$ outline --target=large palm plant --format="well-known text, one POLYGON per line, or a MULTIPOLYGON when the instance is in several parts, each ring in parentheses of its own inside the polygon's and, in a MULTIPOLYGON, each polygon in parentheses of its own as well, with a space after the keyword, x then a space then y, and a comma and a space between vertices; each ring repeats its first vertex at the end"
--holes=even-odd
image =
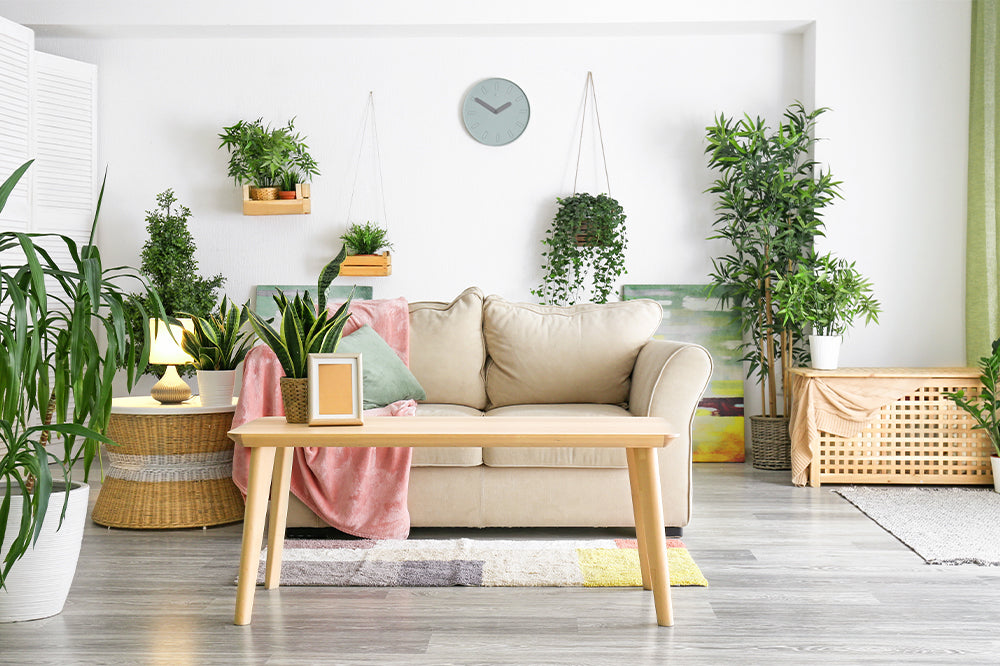
MULTIPOLYGON (((103 185, 88 243, 81 246, 68 236, 0 231, 0 455, 0 536, 7 533, 11 504, 20 496, 23 516, 12 538, 4 541, 0 553, 0 586, 15 562, 23 556, 39 536, 52 490, 53 476, 48 465, 55 464, 66 483, 72 480, 73 466, 82 460, 85 481, 102 442, 113 443, 104 436, 110 415, 113 379, 119 366, 126 367, 129 389, 147 362, 148 348, 145 338, 135 339, 128 334, 123 313, 123 280, 136 279, 142 287, 147 285, 133 269, 125 267, 105 268, 93 239, 103 194, 103 185), (64 248, 70 260, 61 264, 53 258, 55 247, 64 248), (53 435, 62 439, 61 451, 55 453, 46 446, 53 435)), ((0 209, 31 164, 29 160, 0 186, 0 209)), ((153 296, 158 316, 165 316, 154 291, 153 296)))

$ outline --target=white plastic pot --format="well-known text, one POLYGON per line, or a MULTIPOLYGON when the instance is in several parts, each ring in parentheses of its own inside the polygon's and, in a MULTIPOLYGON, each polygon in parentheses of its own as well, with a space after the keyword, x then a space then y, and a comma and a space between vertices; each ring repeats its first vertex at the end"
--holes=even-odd
POLYGON ((842 337, 841 335, 831 336, 809 335, 811 361, 811 365, 814 369, 829 370, 833 370, 838 368, 839 353, 842 337))
POLYGON ((991 455, 991 464, 994 482, 994 491, 1000 493, 1000 458, 996 455, 991 455))
MULTIPOLYGON (((0 589, 0 622, 13 622, 38 619, 52 616, 62 612, 75 575, 87 513, 89 485, 74 482, 69 492, 69 501, 65 518, 59 528, 59 520, 66 494, 66 483, 54 482, 42 529, 36 544, 19 560, 15 562, 8 575, 4 589, 0 589)), ((22 516, 21 497, 15 495, 10 507, 4 543, 8 543, 16 534, 22 516)))
POLYGON ((197 376, 201 406, 231 406, 235 381, 235 370, 214 370, 210 371, 198 370, 197 376))

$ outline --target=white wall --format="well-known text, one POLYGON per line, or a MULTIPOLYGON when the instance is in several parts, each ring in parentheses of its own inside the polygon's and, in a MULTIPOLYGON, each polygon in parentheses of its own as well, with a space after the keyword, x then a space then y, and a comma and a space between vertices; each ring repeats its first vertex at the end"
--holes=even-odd
MULTIPOLYGON (((572 25, 560 23, 559 14, 532 2, 491 30, 491 16, 465 4, 438 3, 422 17, 391 12, 399 3, 351 4, 354 29, 244 29, 255 38, 229 39, 221 17, 195 39, 177 37, 178 30, 156 30, 126 13, 74 31, 36 12, 39 49, 99 64, 102 160, 111 166, 101 239, 108 261, 136 263, 145 236, 143 214, 157 192, 170 186, 195 213, 192 224, 204 273, 224 272, 229 295, 243 300, 257 283, 309 283, 323 263, 339 249, 367 91, 375 90, 390 227, 396 247, 393 277, 369 280, 379 296, 449 299, 471 283, 513 299, 527 299, 540 278, 540 239, 555 208, 554 198, 569 193, 585 74, 595 73, 613 188, 629 215, 628 283, 704 282, 717 247, 708 242, 713 202, 702 192, 712 178, 702 154, 704 128, 717 112, 762 114, 773 120, 793 98, 834 109, 821 119, 819 156, 844 183, 844 197, 827 214, 828 237, 820 246, 851 258, 873 279, 885 309, 880 326, 852 332, 842 356, 844 365, 957 366, 964 362, 963 287, 970 2, 962 0, 846 0, 834 3, 753 0, 740 3, 621 3, 621 23, 607 23, 616 9, 583 4, 572 25), (277 123, 295 115, 324 171, 315 183, 312 216, 244 218, 215 136, 224 124, 259 115, 277 123), (506 148, 481 147, 464 133, 458 111, 467 86, 490 75, 511 78, 525 89, 533 108, 527 133, 506 148)), ((0 2, 0 14, 19 19, 6 3, 0 2)), ((374 215, 376 205, 370 196, 362 215, 374 215)))

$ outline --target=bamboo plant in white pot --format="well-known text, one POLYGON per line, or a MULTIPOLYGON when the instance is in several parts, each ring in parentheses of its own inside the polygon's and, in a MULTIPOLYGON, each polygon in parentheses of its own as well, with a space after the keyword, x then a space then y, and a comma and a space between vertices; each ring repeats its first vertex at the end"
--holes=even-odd
POLYGON ((992 446, 991 463, 993 475, 994 490, 1000 493, 1000 396, 997 391, 1000 380, 1000 337, 992 343, 991 355, 980 358, 980 381, 982 385, 978 399, 967 396, 964 388, 952 393, 945 393, 946 397, 954 401, 957 406, 968 413, 977 422, 973 429, 980 429, 985 431, 992 446))
POLYGON ((781 277, 774 286, 773 294, 781 321, 801 327, 811 326, 813 332, 809 336, 811 364, 814 369, 834 369, 838 368, 839 350, 843 335, 858 316, 865 316, 865 323, 877 323, 881 305, 872 295, 872 284, 855 269, 855 264, 828 254, 819 257, 814 251, 807 259, 801 262, 797 271, 781 277))
POLYGON ((193 359, 197 374, 200 398, 202 406, 227 406, 231 404, 235 382, 236 367, 242 362, 253 345, 256 337, 253 331, 243 327, 249 322, 249 309, 247 304, 237 307, 233 305, 224 297, 217 311, 205 317, 185 313, 181 316, 190 317, 193 323, 193 331, 184 330, 181 346, 193 359))

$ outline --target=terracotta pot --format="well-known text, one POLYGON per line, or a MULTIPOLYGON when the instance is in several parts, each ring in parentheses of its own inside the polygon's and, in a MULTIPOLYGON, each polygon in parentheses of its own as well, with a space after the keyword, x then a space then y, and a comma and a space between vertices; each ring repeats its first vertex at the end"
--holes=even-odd
POLYGON ((286 422, 296 424, 304 424, 308 422, 308 378, 295 378, 281 377, 280 382, 280 388, 284 407, 286 422))
POLYGON ((275 200, 278 196, 278 188, 274 187, 250 187, 249 194, 251 200, 275 200))
POLYGON ((296 192, 293 190, 288 191, 282 190, 278 192, 278 199, 283 200, 292 200, 296 199, 296 192))

